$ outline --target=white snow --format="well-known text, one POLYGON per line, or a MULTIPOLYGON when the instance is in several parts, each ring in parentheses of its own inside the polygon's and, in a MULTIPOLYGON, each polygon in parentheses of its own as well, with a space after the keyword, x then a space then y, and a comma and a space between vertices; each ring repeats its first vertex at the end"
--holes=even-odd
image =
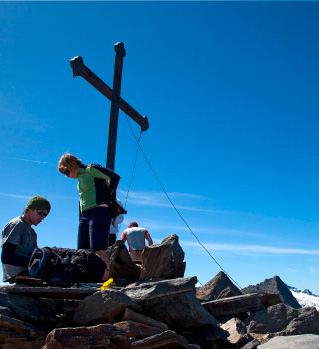
POLYGON ((314 294, 308 290, 299 290, 293 287, 287 286, 290 290, 292 294, 296 299, 302 307, 314 306, 315 307, 319 310, 319 296, 314 294))

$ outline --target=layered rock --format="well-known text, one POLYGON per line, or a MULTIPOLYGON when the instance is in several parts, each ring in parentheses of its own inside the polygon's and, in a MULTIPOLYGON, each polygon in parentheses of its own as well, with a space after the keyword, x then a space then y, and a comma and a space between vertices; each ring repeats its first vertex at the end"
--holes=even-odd
POLYGON ((144 248, 142 255, 142 264, 141 269, 140 280, 154 279, 158 278, 167 279, 171 279, 185 276, 184 275, 186 263, 184 260, 184 252, 181 247, 179 243, 178 235, 174 234, 167 237, 158 245, 152 245, 144 248))
POLYGON ((125 242, 121 240, 117 240, 112 246, 108 248, 107 252, 110 258, 110 277, 114 278, 114 279, 118 278, 122 278, 130 282, 134 282, 139 279, 140 273, 140 269, 132 260, 125 246, 125 242))
MULTIPOLYGON (((176 276, 184 275, 184 254, 180 247, 177 235, 171 235, 160 245, 153 247, 153 252, 145 252, 141 275, 139 268, 130 261, 128 252, 122 242, 118 242, 108 250, 111 260, 111 269, 113 277, 124 278, 125 283, 135 281, 123 289, 117 286, 102 291, 95 286, 79 288, 41 287, 24 287, 8 286, 0 287, 0 348, 5 349, 39 349, 43 347, 47 333, 45 349, 74 348, 82 349, 111 348, 186 348, 190 349, 207 348, 219 349, 225 348, 260 349, 262 343, 275 336, 285 336, 284 339, 296 338, 296 342, 305 346, 290 346, 306 348, 308 344, 314 345, 314 336, 298 336, 306 333, 319 334, 319 312, 314 308, 294 308, 281 303, 281 298, 289 301, 281 280, 276 277, 262 286, 255 286, 259 293, 233 295, 241 292, 233 285, 224 273, 220 273, 207 284, 202 292, 195 292, 196 277, 185 278, 176 276), (143 273, 151 278, 137 281, 143 273), (166 256, 164 261, 161 253, 166 256)), ((276 345, 274 339, 268 342, 276 345)))
POLYGON ((123 293, 117 290, 107 289, 102 291, 98 291, 92 295, 85 298, 75 310, 74 313, 74 321, 81 325, 88 325, 106 323, 112 323, 116 321, 122 317, 124 313, 126 308, 130 308, 138 312, 142 312, 142 308, 135 302, 130 298, 123 293))
POLYGON ((273 278, 267 279, 260 283, 256 285, 251 285, 243 289, 243 292, 248 293, 271 294, 278 294, 280 297, 283 303, 296 309, 301 308, 300 304, 297 301, 293 296, 291 292, 286 285, 280 278, 279 276, 274 276, 273 278))
POLYGON ((103 348, 122 349, 127 349, 131 348, 130 342, 126 335, 125 331, 109 324, 101 324, 101 325, 90 327, 64 328, 56 329, 49 333, 46 340, 46 344, 43 349, 73 349, 103 348))
MULTIPOLYGON (((223 298, 237 296, 242 295, 242 293, 231 281, 225 273, 221 271, 211 280, 198 290, 197 290, 196 294, 197 298, 201 301, 210 301, 223 298)), ((254 293, 252 292, 246 292, 249 293, 254 293)))
POLYGON ((296 309, 288 306, 282 303, 277 305, 271 306, 264 310, 255 313, 248 317, 245 322, 249 333, 271 333, 283 335, 312 334, 319 334, 319 313, 315 307, 296 309))

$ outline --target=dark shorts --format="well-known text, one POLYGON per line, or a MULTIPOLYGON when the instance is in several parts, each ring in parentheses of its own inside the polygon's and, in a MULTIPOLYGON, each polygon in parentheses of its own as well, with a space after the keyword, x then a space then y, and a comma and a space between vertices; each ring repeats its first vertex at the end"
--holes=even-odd
POLYGON ((94 207, 96 208, 89 209, 83 212, 81 216, 79 221, 78 240, 78 249, 92 249, 95 251, 102 250, 106 250, 108 247, 109 232, 111 220, 110 212, 108 207, 94 207))

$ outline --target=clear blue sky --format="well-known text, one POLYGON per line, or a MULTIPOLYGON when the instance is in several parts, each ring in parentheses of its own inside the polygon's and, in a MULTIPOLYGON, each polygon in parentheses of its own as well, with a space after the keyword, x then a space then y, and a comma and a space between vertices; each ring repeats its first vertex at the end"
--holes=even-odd
MULTIPOLYGON (((78 222, 78 196, 75 180, 68 179, 57 172, 57 161, 64 152, 71 152, 87 163, 95 162, 105 165, 106 157, 110 102, 80 77, 73 78, 69 62, 72 57, 80 55, 88 67, 112 87, 115 54, 113 44, 123 40, 127 53, 123 66, 122 97, 144 115, 148 116, 151 128, 142 135, 142 146, 156 173, 175 204, 196 235, 229 274, 242 288, 278 274, 288 284, 300 288, 308 288, 319 295, 319 218, 318 158, 319 2, 32 2, 0 2, 0 105, 1 127, 0 139, 1 225, 20 214, 29 198, 38 194, 46 197, 52 202, 52 212, 36 229, 40 246, 59 246, 75 248, 78 222)), ((219 272, 219 268, 197 242, 170 205, 140 153, 127 206, 128 214, 121 229, 134 219, 147 228, 157 243, 173 232, 179 235, 187 260, 186 276, 196 275, 201 283, 206 283, 219 272)), ((119 196, 124 201, 127 192, 136 150, 136 144, 124 115, 120 112, 116 164, 116 170, 121 176, 119 196)), ((135 133, 139 135, 139 127, 132 122, 135 133)))

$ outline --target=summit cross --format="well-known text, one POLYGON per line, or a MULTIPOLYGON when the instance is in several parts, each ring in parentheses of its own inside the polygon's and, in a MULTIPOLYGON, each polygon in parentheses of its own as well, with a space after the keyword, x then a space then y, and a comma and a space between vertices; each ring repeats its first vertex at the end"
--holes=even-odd
POLYGON ((115 168, 115 157, 117 133, 119 108, 141 126, 141 131, 146 131, 149 127, 147 116, 142 116, 121 97, 121 84, 123 63, 123 59, 126 54, 123 42, 119 42, 114 45, 114 47, 116 54, 115 60, 113 84, 113 90, 88 68, 84 65, 82 57, 78 56, 71 59, 70 62, 73 72, 73 77, 81 76, 101 93, 111 101, 111 108, 109 126, 109 134, 106 167, 112 170, 115 168))

